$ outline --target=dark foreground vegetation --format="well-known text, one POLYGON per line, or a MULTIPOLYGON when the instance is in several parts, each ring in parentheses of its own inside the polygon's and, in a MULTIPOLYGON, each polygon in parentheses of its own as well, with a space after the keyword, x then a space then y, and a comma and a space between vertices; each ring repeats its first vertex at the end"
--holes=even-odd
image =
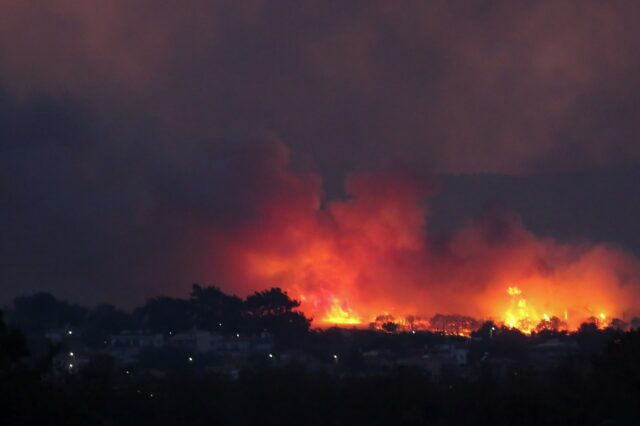
POLYGON ((0 425, 419 425, 640 425, 640 330, 599 329, 593 324, 586 324, 576 333, 544 332, 528 336, 487 322, 468 339, 427 332, 390 333, 373 330, 310 330, 308 319, 295 311, 296 303, 276 289, 256 294, 253 299, 230 299, 236 308, 223 312, 218 299, 223 296, 210 288, 194 287, 184 325, 177 327, 166 318, 180 318, 176 310, 162 314, 172 303, 154 301, 132 314, 108 308, 108 321, 98 322, 95 312, 106 308, 85 310, 45 296, 18 300, 10 311, 10 325, 0 320, 0 425), (228 335, 219 341, 233 341, 239 329, 247 335, 267 331, 276 336, 267 351, 213 348, 206 352, 172 344, 172 337, 195 326, 228 335), (115 345, 108 335, 126 327, 153 325, 166 336, 166 345, 150 348, 126 348, 137 356, 128 362, 110 355, 115 345), (87 360, 79 367, 56 369, 56 358, 78 359, 83 352, 87 360), (43 337, 47 330, 60 328, 76 333, 55 343, 43 337), (36 301, 49 303, 26 316, 36 301))
POLYGON ((400 369, 384 376, 333 375, 288 368, 262 368, 245 371, 235 380, 220 374, 197 374, 187 370, 173 373, 162 379, 143 377, 132 380, 122 380, 111 370, 87 371, 83 376, 59 385, 43 383, 36 371, 24 369, 2 373, 1 388, 3 424, 140 425, 423 425, 432 424, 499 425, 530 425, 553 424, 576 425, 636 425, 640 416, 639 333, 626 334, 618 343, 611 343, 603 355, 592 359, 592 367, 583 372, 583 364, 573 365, 569 362, 544 374, 522 370, 500 379, 484 373, 476 380, 445 377, 436 381, 418 370, 400 369))

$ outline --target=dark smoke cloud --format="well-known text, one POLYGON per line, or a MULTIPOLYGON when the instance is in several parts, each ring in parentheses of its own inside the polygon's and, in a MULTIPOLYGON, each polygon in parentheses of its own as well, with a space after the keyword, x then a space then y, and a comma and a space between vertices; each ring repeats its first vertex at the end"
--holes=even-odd
MULTIPOLYGON (((639 164, 637 94, 640 87, 638 5, 634 2, 371 2, 246 1, 242 2, 119 0, 33 2, 10 0, 0 4, 0 232, 0 288, 8 295, 50 288, 70 298, 128 300, 164 291, 181 293, 191 280, 216 280, 209 268, 210 229, 239 229, 248 223, 261 224, 287 211, 263 211, 274 200, 283 205, 326 206, 328 198, 345 195, 342 180, 349 171, 398 162, 437 173, 505 172, 522 175, 639 164), (279 146, 263 141, 278 140, 291 148, 289 162, 279 146), (282 174, 283 163, 296 172, 282 174)), ((638 195, 637 191, 613 182, 611 205, 638 195)), ((545 229, 554 234, 572 219, 566 218, 545 229)), ((591 189, 578 184, 572 187, 587 198, 591 189)), ((594 227, 587 222, 570 237, 594 227)), ((598 233, 618 238, 623 232, 598 233)))
POLYGON ((0 75, 10 87, 22 93, 40 90, 76 94, 100 102, 147 110, 180 136, 226 138, 269 131, 316 159, 322 166, 346 170, 363 162, 377 162, 380 157, 419 160, 438 171, 466 172, 475 171, 516 172, 601 166, 639 160, 640 150, 633 136, 638 131, 637 108, 632 99, 637 99, 640 39, 636 23, 640 8, 635 2, 506 2, 351 2, 251 1, 235 2, 192 1, 159 3, 147 0, 23 2, 19 0, 3 2, 0 25, 0 75))

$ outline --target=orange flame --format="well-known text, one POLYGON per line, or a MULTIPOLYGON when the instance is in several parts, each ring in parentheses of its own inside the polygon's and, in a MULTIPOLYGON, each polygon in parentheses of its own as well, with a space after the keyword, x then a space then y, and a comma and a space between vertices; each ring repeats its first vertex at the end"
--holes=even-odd
POLYGON ((349 198, 330 201, 323 200, 320 178, 312 173, 293 172, 288 165, 286 149, 280 148, 266 160, 268 167, 255 169, 262 174, 250 192, 258 200, 240 224, 209 230, 211 261, 202 275, 223 283, 234 293, 246 294, 271 286, 280 286, 296 299, 303 295, 301 310, 317 324, 367 324, 385 312, 397 319, 412 317, 430 318, 437 314, 457 314, 479 320, 492 319, 531 333, 539 326, 575 329, 587 318, 595 317, 603 324, 610 318, 638 315, 640 305, 640 263, 637 258, 615 247, 601 244, 566 244, 535 236, 525 228, 516 216, 505 214, 489 215, 452 232, 445 238, 436 239, 427 234, 427 213, 424 201, 429 194, 423 178, 396 171, 354 174, 347 179, 345 190, 349 198))
POLYGON ((338 298, 334 298, 332 304, 329 308, 325 315, 322 319, 322 322, 327 324, 342 325, 358 325, 363 324, 359 317, 354 314, 350 309, 344 309, 340 302, 338 298))
POLYGON ((538 316, 537 311, 527 303, 527 300, 522 296, 522 292, 519 288, 514 286, 515 287, 508 287, 507 292, 511 298, 511 302, 507 310, 504 315, 504 324, 511 328, 517 328, 523 332, 528 334, 532 332, 535 327, 540 321, 544 319, 544 316, 538 316))

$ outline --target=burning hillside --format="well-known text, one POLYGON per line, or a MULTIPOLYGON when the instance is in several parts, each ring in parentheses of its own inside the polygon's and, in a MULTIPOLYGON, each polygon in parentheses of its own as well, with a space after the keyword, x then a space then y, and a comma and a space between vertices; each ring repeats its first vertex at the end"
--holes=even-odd
POLYGON ((302 309, 319 326, 335 324, 367 325, 383 314, 399 319, 418 316, 429 317, 437 313, 457 314, 480 319, 490 319, 529 332, 545 325, 573 329, 589 317, 602 322, 615 317, 624 318, 637 313, 640 282, 640 261, 620 249, 602 244, 567 244, 536 236, 525 229, 517 217, 501 212, 493 213, 468 224, 446 238, 434 238, 426 233, 428 213, 425 203, 432 191, 425 176, 392 170, 352 174, 345 183, 349 198, 323 203, 320 179, 313 173, 294 172, 288 165, 288 153, 284 147, 276 144, 256 168, 256 177, 247 190, 252 213, 244 216, 236 224, 207 230, 212 261, 210 275, 220 277, 232 291, 244 293, 277 284, 302 301, 302 309))

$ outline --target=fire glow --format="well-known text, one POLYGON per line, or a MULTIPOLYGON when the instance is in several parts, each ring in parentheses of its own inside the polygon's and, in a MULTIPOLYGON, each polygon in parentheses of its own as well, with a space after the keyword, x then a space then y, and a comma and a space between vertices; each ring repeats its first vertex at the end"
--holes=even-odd
POLYGON ((351 312, 351 310, 345 310, 338 299, 334 299, 333 303, 331 304, 326 313, 322 319, 322 322, 326 324, 337 325, 359 325, 363 323, 360 318, 351 312))
MULTIPOLYGON (((320 179, 313 173, 292 171, 288 163, 288 152, 278 144, 257 169, 261 173, 251 191, 255 196, 253 212, 238 225, 209 230, 210 251, 214 254, 210 272, 236 293, 247 293, 270 286, 279 286, 303 302, 300 309, 318 326, 340 325, 365 326, 387 315, 412 330, 425 322, 409 322, 408 318, 430 318, 437 314, 454 314, 480 320, 490 319, 528 333, 546 327, 573 330, 590 317, 605 325, 611 318, 628 318, 637 313, 640 283, 640 264, 636 258, 615 247, 604 244, 564 243, 535 236, 525 228, 517 217, 503 212, 493 213, 468 223, 446 237, 429 235, 427 231, 428 210, 424 202, 432 192, 425 177, 391 170, 353 174, 347 178, 345 188, 349 198, 329 201, 323 200, 320 179)), ((464 334, 470 320, 464 318, 457 327, 464 334)))

